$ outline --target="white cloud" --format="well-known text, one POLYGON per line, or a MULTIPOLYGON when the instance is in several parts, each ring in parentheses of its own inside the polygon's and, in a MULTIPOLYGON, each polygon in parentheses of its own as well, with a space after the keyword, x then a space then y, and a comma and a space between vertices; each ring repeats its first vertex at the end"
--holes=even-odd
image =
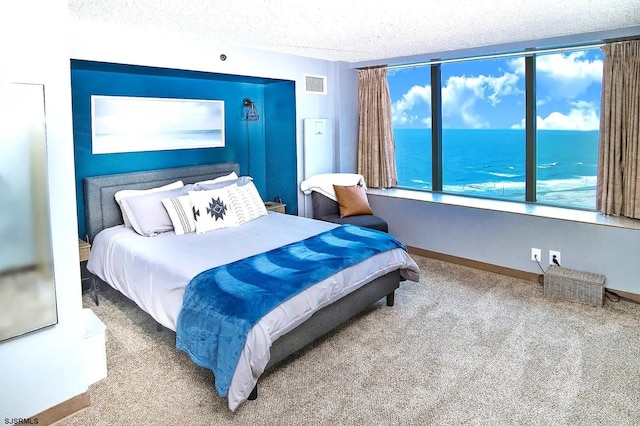
POLYGON ((564 98, 573 99, 584 93, 589 86, 594 83, 600 83, 602 79, 603 63, 601 59, 589 60, 586 56, 586 52, 582 51, 577 51, 567 54, 551 54, 538 56, 536 62, 536 72, 539 77, 544 83, 545 89, 556 98, 564 98))
MULTIPOLYGON (((500 103, 502 96, 516 94, 521 92, 517 85, 519 78, 515 73, 507 72, 497 77, 481 75, 472 77, 460 76, 450 77, 444 84, 442 90, 443 123, 449 118, 454 122, 461 121, 465 127, 476 128, 490 128, 490 122, 483 116, 477 112, 481 107, 486 107, 486 103, 494 107, 500 103)), ((394 124, 405 125, 420 124, 431 127, 431 85, 422 86, 414 85, 401 98, 392 104, 392 119, 394 124)))
MULTIPOLYGON (((569 111, 556 105, 559 99, 566 107, 566 102, 577 99, 591 84, 600 82, 602 78, 602 59, 590 60, 585 51, 576 51, 565 54, 559 53, 537 56, 536 65, 539 90, 537 104, 555 111, 543 118, 539 118, 539 128, 557 128, 591 130, 600 126, 596 108, 579 102, 573 102, 569 111)), ((495 126, 501 117, 497 107, 505 96, 522 95, 523 89, 517 85, 523 81, 525 60, 522 56, 505 62, 507 71, 501 70, 497 76, 490 75, 454 76, 443 82, 442 93, 442 118, 444 127, 488 128, 495 126)), ((393 124, 413 125, 430 123, 430 98, 431 86, 412 86, 399 100, 392 104, 393 124)), ((514 128, 523 125, 518 123, 514 128)))
POLYGON ((443 123, 447 117, 454 119, 461 118, 465 126, 473 128, 487 128, 491 125, 485 118, 475 111, 485 102, 495 107, 500 102, 502 96, 512 95, 520 92, 517 85, 519 78, 515 73, 506 72, 499 77, 481 75, 469 77, 463 76, 452 76, 444 84, 442 90, 442 101, 443 123))
MULTIPOLYGON (((565 114, 556 111, 551 113, 544 118, 539 116, 536 119, 536 125, 538 130, 577 130, 581 131, 598 130, 600 122, 599 118, 596 112, 596 108, 592 103, 584 101, 571 102, 571 107, 569 113, 565 114)), ((511 126, 512 129, 523 129, 525 126, 524 118, 520 124, 511 126)))
MULTIPOLYGON (((591 82, 602 80, 602 69, 603 63, 601 59, 588 60, 586 51, 575 51, 566 53, 557 53, 541 54, 536 56, 536 72, 545 74, 554 79, 561 81, 568 79, 585 79, 591 82)), ((525 61, 524 57, 517 57, 508 62, 509 68, 516 74, 524 75, 525 69, 525 61)))
POLYGON ((392 122, 395 124, 409 125, 417 122, 424 123, 427 119, 430 126, 431 122, 431 85, 422 86, 416 85, 409 89, 409 91, 403 95, 401 99, 392 104, 392 122), (417 106, 422 106, 424 113, 422 118, 412 110, 417 106))
POLYGON ((566 54, 551 54, 538 56, 536 62, 536 71, 549 74, 553 78, 563 80, 568 78, 573 79, 585 79, 591 81, 600 81, 602 78, 602 70, 603 62, 599 58, 591 61, 586 57, 586 51, 576 51, 566 54))
POLYGON ((523 76, 525 75, 525 61, 524 57, 518 57, 508 61, 508 65, 512 70, 512 71, 518 75, 523 76))
POLYGON ((544 105, 549 103, 552 101, 550 97, 546 96, 548 97, 541 98, 537 98, 536 101, 536 106, 541 107, 539 106, 544 106, 544 105))

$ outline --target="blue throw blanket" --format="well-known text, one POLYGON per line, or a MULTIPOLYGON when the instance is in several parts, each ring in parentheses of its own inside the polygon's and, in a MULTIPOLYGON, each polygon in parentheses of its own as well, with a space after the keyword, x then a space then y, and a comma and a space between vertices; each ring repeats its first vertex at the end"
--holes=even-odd
POLYGON ((177 319, 176 344, 178 349, 187 352, 195 363, 213 371, 217 390, 220 396, 226 396, 238 361, 245 344, 248 332, 259 320, 277 306, 309 287, 348 267, 356 264, 375 254, 396 248, 407 248, 389 234, 352 225, 344 225, 312 237, 273 250, 205 271, 196 276, 186 287, 182 309, 177 319))

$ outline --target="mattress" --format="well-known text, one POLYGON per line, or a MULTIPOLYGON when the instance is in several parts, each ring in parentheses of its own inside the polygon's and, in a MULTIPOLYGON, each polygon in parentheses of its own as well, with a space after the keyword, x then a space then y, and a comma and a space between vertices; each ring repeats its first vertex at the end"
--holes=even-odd
MULTIPOLYGON (((162 325, 175 331, 185 288, 192 278, 202 271, 276 248, 321 233, 339 225, 300 217, 270 212, 266 215, 243 225, 201 234, 176 235, 172 231, 152 237, 144 237, 137 234, 132 229, 118 226, 102 230, 94 239, 87 269, 130 299, 162 325)), ((248 397, 269 360, 269 349, 273 341, 302 323, 315 312, 365 284, 398 268, 405 278, 416 280, 419 272, 417 265, 404 250, 396 249, 377 255, 342 271, 316 284, 287 301, 269 313, 251 329, 228 392, 229 408, 233 410, 248 397)))

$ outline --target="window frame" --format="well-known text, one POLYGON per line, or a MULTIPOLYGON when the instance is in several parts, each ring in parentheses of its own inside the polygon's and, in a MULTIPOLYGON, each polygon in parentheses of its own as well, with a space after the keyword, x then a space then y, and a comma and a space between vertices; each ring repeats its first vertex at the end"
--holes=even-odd
POLYGON ((446 60, 438 60, 419 64, 403 65, 396 67, 391 66, 387 68, 395 68, 428 66, 430 70, 431 84, 431 98, 432 182, 431 189, 424 189, 412 188, 396 185, 396 188, 413 190, 492 200, 541 205, 587 211, 596 211, 596 206, 592 208, 562 204, 538 202, 537 197, 537 144, 536 71, 536 57, 541 54, 558 53, 564 53, 579 50, 588 50, 600 48, 603 44, 590 44, 586 45, 575 45, 524 52, 512 52, 503 54, 487 55, 446 60), (509 200, 475 194, 465 194, 448 192, 443 190, 442 114, 442 91, 441 64, 453 62, 462 62, 505 57, 522 57, 525 61, 525 183, 525 201, 509 200))

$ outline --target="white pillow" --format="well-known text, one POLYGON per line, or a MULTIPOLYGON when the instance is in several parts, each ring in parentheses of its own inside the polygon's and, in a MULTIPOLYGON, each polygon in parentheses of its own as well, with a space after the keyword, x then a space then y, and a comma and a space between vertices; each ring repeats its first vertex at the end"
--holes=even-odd
POLYGON ((251 221, 267 214, 267 210, 253 182, 249 182, 246 184, 241 186, 237 186, 237 191, 239 195, 244 217, 246 222, 251 221))
POLYGON ((242 176, 236 179, 230 179, 211 183, 211 181, 205 181, 194 184, 194 190, 207 190, 216 189, 234 184, 236 184, 239 186, 245 185, 245 184, 254 180, 250 177, 246 176, 242 176))
POLYGON ((173 230, 173 225, 166 209, 162 203, 162 199, 187 195, 188 191, 192 190, 193 185, 187 185, 180 188, 163 191, 154 191, 139 195, 128 197, 121 199, 121 208, 131 224, 132 228, 139 234, 145 236, 154 236, 160 233, 173 230))
POLYGON ((171 220, 175 234, 180 235, 187 233, 195 232, 196 228, 194 219, 193 208, 189 195, 183 195, 183 196, 167 198, 163 199, 162 202, 171 220))
POLYGON ((234 172, 232 172, 227 175, 222 176, 209 180, 197 182, 195 184, 196 186, 202 184, 214 184, 222 182, 227 181, 238 179, 238 175, 234 172))
POLYGON ((234 210, 231 208, 230 193, 236 185, 232 185, 226 187, 205 191, 189 191, 189 195, 193 210, 196 232, 197 234, 238 225, 238 220, 234 210))
POLYGON ((130 221, 125 212, 122 208, 122 199, 133 196, 142 195, 148 193, 167 190, 180 188, 184 186, 183 181, 178 181, 176 182, 159 187, 145 190, 122 190, 115 193, 114 197, 120 208, 122 213, 123 219, 125 226, 131 228, 132 226, 130 221))

